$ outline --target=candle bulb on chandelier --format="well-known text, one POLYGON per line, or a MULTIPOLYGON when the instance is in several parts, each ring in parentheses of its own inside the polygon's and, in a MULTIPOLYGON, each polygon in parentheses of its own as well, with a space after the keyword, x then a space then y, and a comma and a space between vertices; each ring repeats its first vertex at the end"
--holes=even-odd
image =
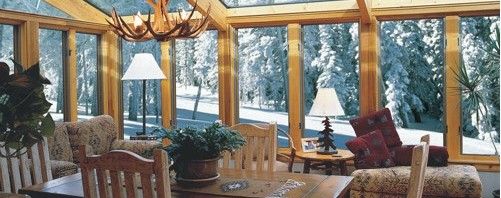
POLYGON ((137 30, 141 30, 142 28, 141 29, 143 22, 141 18, 141 12, 140 14, 139 10, 135 16, 133 16, 134 21, 133 23, 136 30, 137 32, 137 30))

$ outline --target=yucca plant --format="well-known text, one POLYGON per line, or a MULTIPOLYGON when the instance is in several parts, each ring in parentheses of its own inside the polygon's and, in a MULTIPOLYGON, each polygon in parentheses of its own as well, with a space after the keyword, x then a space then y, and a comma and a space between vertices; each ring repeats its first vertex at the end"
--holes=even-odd
POLYGON ((468 71, 462 60, 459 65, 458 72, 454 71, 454 75, 460 86, 456 87, 463 97, 462 101, 465 106, 464 108, 475 111, 477 126, 481 125, 480 121, 484 119, 490 139, 495 151, 495 155, 499 155, 494 138, 490 132, 492 129, 492 123, 491 119, 492 111, 487 105, 493 101, 497 104, 499 104, 499 97, 495 98, 489 96, 489 93, 499 90, 499 72, 500 34, 499 27, 495 27, 495 36, 485 44, 487 45, 482 48, 488 55, 488 59, 483 67, 472 68, 472 72, 468 71), (492 79, 497 79, 497 82, 490 83, 487 88, 486 83, 492 79))

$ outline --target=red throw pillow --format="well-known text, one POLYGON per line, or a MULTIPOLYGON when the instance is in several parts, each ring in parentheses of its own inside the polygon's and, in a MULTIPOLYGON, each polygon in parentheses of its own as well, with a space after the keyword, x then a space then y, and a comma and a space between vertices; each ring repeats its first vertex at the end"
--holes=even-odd
POLYGON ((359 137, 375 130, 380 130, 385 140, 387 147, 389 148, 402 145, 402 143, 397 132, 389 110, 390 109, 386 108, 379 111, 369 114, 365 116, 350 120, 350 124, 351 124, 358 138, 359 137))
POLYGON ((381 131, 377 130, 361 136, 351 140, 346 143, 347 148, 355 155, 355 168, 360 169, 381 168, 386 167, 390 167, 395 165, 391 157, 383 137, 381 131))
MULTIPOLYGON (((396 164, 398 166, 410 166, 412 162, 412 151, 415 145, 404 145, 400 147, 398 147, 390 148, 390 156, 391 154, 393 160, 396 164)), ((449 157, 448 152, 446 147, 438 146, 430 146, 429 149, 429 153, 428 162, 427 166, 435 166, 433 167, 447 166, 448 164, 448 159, 449 157)))

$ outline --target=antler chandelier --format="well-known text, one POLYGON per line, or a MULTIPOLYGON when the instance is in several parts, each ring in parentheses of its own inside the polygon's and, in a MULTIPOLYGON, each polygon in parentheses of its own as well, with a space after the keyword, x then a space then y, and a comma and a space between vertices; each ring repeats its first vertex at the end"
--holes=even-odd
POLYGON ((207 14, 199 19, 192 19, 198 4, 196 2, 193 9, 188 15, 184 10, 178 10, 177 14, 169 14, 167 7, 169 0, 149 0, 145 0, 154 10, 154 17, 152 22, 151 13, 148 13, 148 17, 147 20, 142 20, 140 12, 133 16, 133 22, 132 26, 125 21, 122 17, 117 14, 117 13, 114 7, 112 11, 112 22, 106 19, 108 23, 112 26, 115 33, 124 39, 128 41, 140 42, 155 39, 158 41, 167 41, 178 38, 196 38, 207 29, 208 23, 208 16, 210 12, 210 5, 207 11, 207 14))

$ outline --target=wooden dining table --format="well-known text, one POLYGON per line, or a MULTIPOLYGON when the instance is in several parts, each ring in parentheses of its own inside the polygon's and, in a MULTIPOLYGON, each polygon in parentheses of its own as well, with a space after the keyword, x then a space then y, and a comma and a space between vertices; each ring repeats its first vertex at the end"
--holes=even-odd
MULTIPOLYGON (((218 172, 221 174, 220 180, 245 180, 250 181, 249 188, 261 189, 265 186, 260 186, 259 182, 283 182, 289 180, 305 183, 301 186, 293 189, 285 193, 285 197, 291 197, 295 198, 306 197, 318 197, 322 198, 333 197, 346 197, 353 178, 349 176, 331 176, 311 174, 305 174, 282 172, 271 172, 241 171, 230 169, 222 169, 218 172)), ((19 194, 27 194, 34 198, 79 198, 83 197, 83 191, 81 175, 80 173, 67 176, 44 183, 24 188, 19 190, 19 194)), ((233 197, 224 193, 219 186, 203 187, 210 190, 203 193, 204 189, 196 188, 186 188, 179 186, 174 182, 171 183, 172 197, 191 197, 195 198, 202 197, 233 197)), ((251 194, 240 193, 238 197, 256 197, 251 194)), ((220 185, 217 181, 214 185, 220 185)))

